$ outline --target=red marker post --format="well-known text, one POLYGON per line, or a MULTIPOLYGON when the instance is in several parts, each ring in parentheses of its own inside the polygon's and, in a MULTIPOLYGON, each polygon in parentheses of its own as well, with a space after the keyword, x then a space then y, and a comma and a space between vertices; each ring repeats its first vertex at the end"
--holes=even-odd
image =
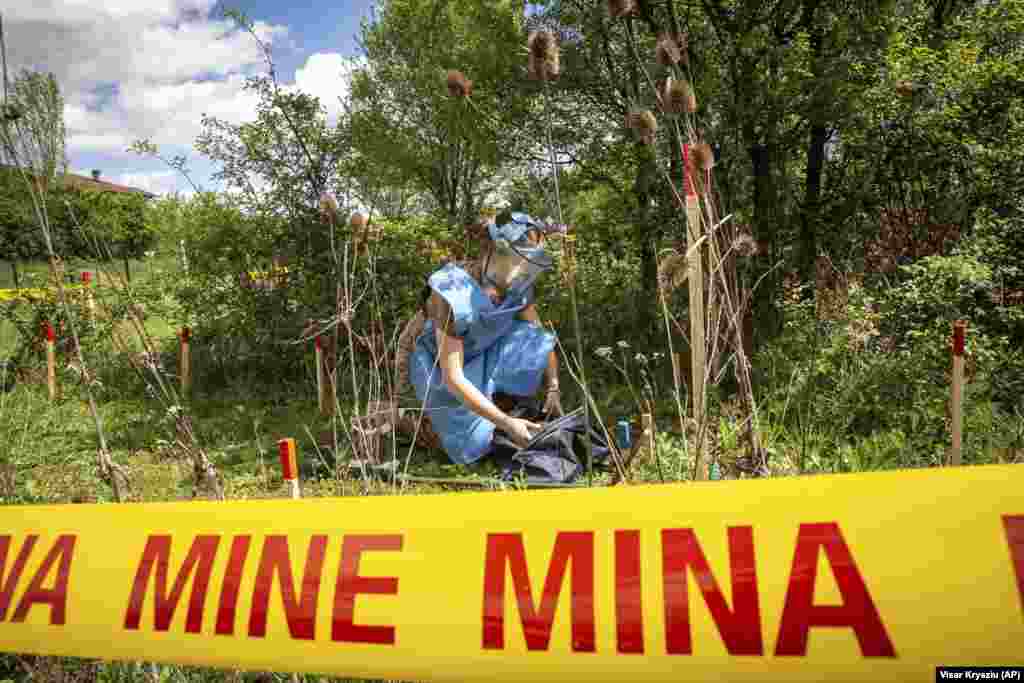
POLYGON ((55 353, 55 332, 53 327, 48 321, 44 325, 44 333, 46 341, 47 373, 47 380, 49 397, 51 401, 56 400, 57 396, 56 364, 55 353))
POLYGON ((966 321, 957 319, 953 326, 952 351, 953 360, 951 396, 951 445, 949 461, 950 465, 957 466, 961 465, 962 443, 962 404, 964 380, 964 364, 966 321))
POLYGON ((191 383, 190 358, 190 328, 186 326, 181 329, 180 342, 179 362, 180 384, 181 391, 183 395, 187 395, 190 391, 191 383))
POLYGON ((280 459, 282 470, 283 478, 289 485, 291 498, 296 499, 300 499, 300 492, 299 488, 297 459, 295 441, 291 438, 285 438, 278 441, 280 459))
POLYGON ((86 304, 89 312, 90 320, 94 320, 95 310, 95 303, 91 287, 91 276, 93 274, 89 271, 82 271, 81 276, 86 304))
POLYGON ((322 335, 317 335, 314 340, 315 350, 316 381, 317 385, 318 405, 319 412, 323 415, 327 415, 327 401, 323 354, 322 341, 322 335))

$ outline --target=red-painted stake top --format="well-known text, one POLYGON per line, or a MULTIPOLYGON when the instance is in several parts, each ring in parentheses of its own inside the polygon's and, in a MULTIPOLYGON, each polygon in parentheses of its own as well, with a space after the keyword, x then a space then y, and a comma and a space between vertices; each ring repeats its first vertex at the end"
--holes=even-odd
POLYGON ((683 143, 684 178, 685 187, 687 196, 692 196, 696 194, 690 171, 689 156, 689 144, 683 143))
POLYGON ((181 330, 181 341, 186 343, 190 341, 190 329, 187 327, 183 327, 181 330))
POLYGON ((82 281, 84 285, 89 285, 91 280, 91 272, 87 271, 83 271, 81 274, 82 281))
POLYGON ((294 439, 282 439, 278 442, 279 448, 279 453, 283 477, 286 480, 297 479, 297 464, 295 452, 294 439))
POLYGON ((315 339, 315 348, 318 350, 322 350, 322 344, 321 337, 319 334, 315 339))
POLYGON ((53 326, 47 321, 44 325, 44 331, 46 338, 48 342, 55 342, 55 332, 53 326))
POLYGON ((966 325, 965 321, 959 320, 954 323, 953 346, 953 355, 960 356, 964 355, 965 349, 965 329, 966 325))

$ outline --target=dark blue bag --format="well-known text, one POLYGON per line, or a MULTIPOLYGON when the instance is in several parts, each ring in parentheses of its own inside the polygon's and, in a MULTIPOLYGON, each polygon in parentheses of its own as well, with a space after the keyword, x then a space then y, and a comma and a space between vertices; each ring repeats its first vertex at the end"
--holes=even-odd
MULTIPOLYGON (((523 476, 527 485, 560 484, 573 484, 586 470, 587 449, 585 439, 590 438, 594 469, 607 466, 610 450, 607 440, 602 433, 586 427, 582 407, 546 424, 524 448, 518 448, 503 432, 495 431, 492 455, 502 466, 501 480, 510 481, 523 476)), ((542 417, 535 407, 526 404, 509 413, 514 417, 536 420, 542 417)))

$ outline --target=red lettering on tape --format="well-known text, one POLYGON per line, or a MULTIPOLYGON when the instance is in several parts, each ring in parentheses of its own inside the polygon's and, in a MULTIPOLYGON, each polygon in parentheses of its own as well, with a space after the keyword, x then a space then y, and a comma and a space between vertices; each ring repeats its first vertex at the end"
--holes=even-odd
POLYGON ((594 581, 594 549, 593 532, 559 532, 556 538, 538 610, 534 605, 521 534, 488 534, 485 567, 483 605, 483 649, 503 649, 506 566, 511 574, 528 650, 548 650, 551 629, 563 579, 570 561, 572 565, 570 580, 572 650, 578 652, 595 652, 594 581))
POLYGON ((729 608, 692 529, 662 529, 663 575, 665 599, 666 649, 668 654, 692 655, 692 641, 689 614, 688 569, 692 569, 701 593, 729 653, 733 655, 762 655, 764 650, 761 627, 752 531, 750 526, 728 528, 733 610, 729 608))
POLYGON ((399 580, 395 577, 361 577, 358 572, 362 552, 379 551, 402 551, 403 537, 399 535, 351 535, 344 538, 339 571, 337 578, 334 609, 332 619, 332 640, 338 642, 352 642, 395 645, 395 626, 358 625, 354 623, 355 595, 360 594, 397 595, 399 580))
POLYGON ((1016 577, 1018 590, 1021 602, 1022 613, 1024 613, 1024 515, 1006 515, 1002 518, 1011 560, 1016 577))
POLYGON ((40 566, 21 599, 12 618, 12 622, 23 622, 31 606, 35 604, 48 604, 50 608, 50 625, 64 625, 66 617, 66 604, 68 583, 71 565, 76 539, 75 535, 60 535, 40 566), (57 564, 57 574, 53 587, 48 589, 42 586, 55 564, 57 564))
POLYGON ((295 639, 313 640, 315 635, 315 616, 327 539, 325 535, 313 535, 309 547, 302 581, 300 598, 296 601, 287 537, 282 535, 266 536, 254 588, 248 631, 250 637, 265 637, 270 593, 274 575, 278 575, 286 619, 291 637, 295 639))
POLYGON ((850 551, 836 522, 800 525, 775 651, 776 656, 806 656, 809 628, 815 626, 848 627, 853 629, 863 655, 875 657, 896 657, 893 646, 850 551), (818 550, 823 548, 836 580, 843 603, 837 606, 813 605, 813 599, 818 563, 818 550))
POLYGON ((636 530, 616 530, 615 535, 615 561, 617 640, 617 651, 623 654, 642 654, 644 650, 642 603, 642 583, 640 545, 640 532, 636 530))
POLYGON ((233 540, 222 586, 216 622, 215 634, 220 635, 234 635, 237 602, 240 588, 241 578, 251 541, 251 537, 247 535, 236 536, 233 540))
POLYGON ((171 541, 171 535, 150 535, 148 539, 138 566, 124 621, 124 628, 128 630, 139 630, 146 590, 150 576, 154 574, 154 630, 167 631, 173 618, 174 612, 184 590, 186 583, 195 571, 186 619, 185 631, 189 633, 200 633, 203 611, 213 563, 221 537, 214 535, 204 535, 196 536, 184 561, 176 576, 171 593, 167 594, 167 579, 171 541))
POLYGON ((37 535, 33 534, 26 537, 22 545, 9 574, 7 572, 7 558, 11 542, 11 535, 0 536, 0 575, 7 574, 0 590, 0 621, 4 620, 15 589, 23 572, 29 556, 38 539, 37 535))

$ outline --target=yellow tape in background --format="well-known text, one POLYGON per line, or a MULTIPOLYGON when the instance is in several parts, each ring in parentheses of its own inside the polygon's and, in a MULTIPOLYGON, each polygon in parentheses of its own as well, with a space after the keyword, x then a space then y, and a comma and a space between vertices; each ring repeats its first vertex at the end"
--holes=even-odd
POLYGON ((938 665, 1024 665, 1024 467, 1020 466, 985 466, 882 473, 587 490, 240 502, 0 507, 0 651, 414 680, 595 681, 932 681, 938 665))

